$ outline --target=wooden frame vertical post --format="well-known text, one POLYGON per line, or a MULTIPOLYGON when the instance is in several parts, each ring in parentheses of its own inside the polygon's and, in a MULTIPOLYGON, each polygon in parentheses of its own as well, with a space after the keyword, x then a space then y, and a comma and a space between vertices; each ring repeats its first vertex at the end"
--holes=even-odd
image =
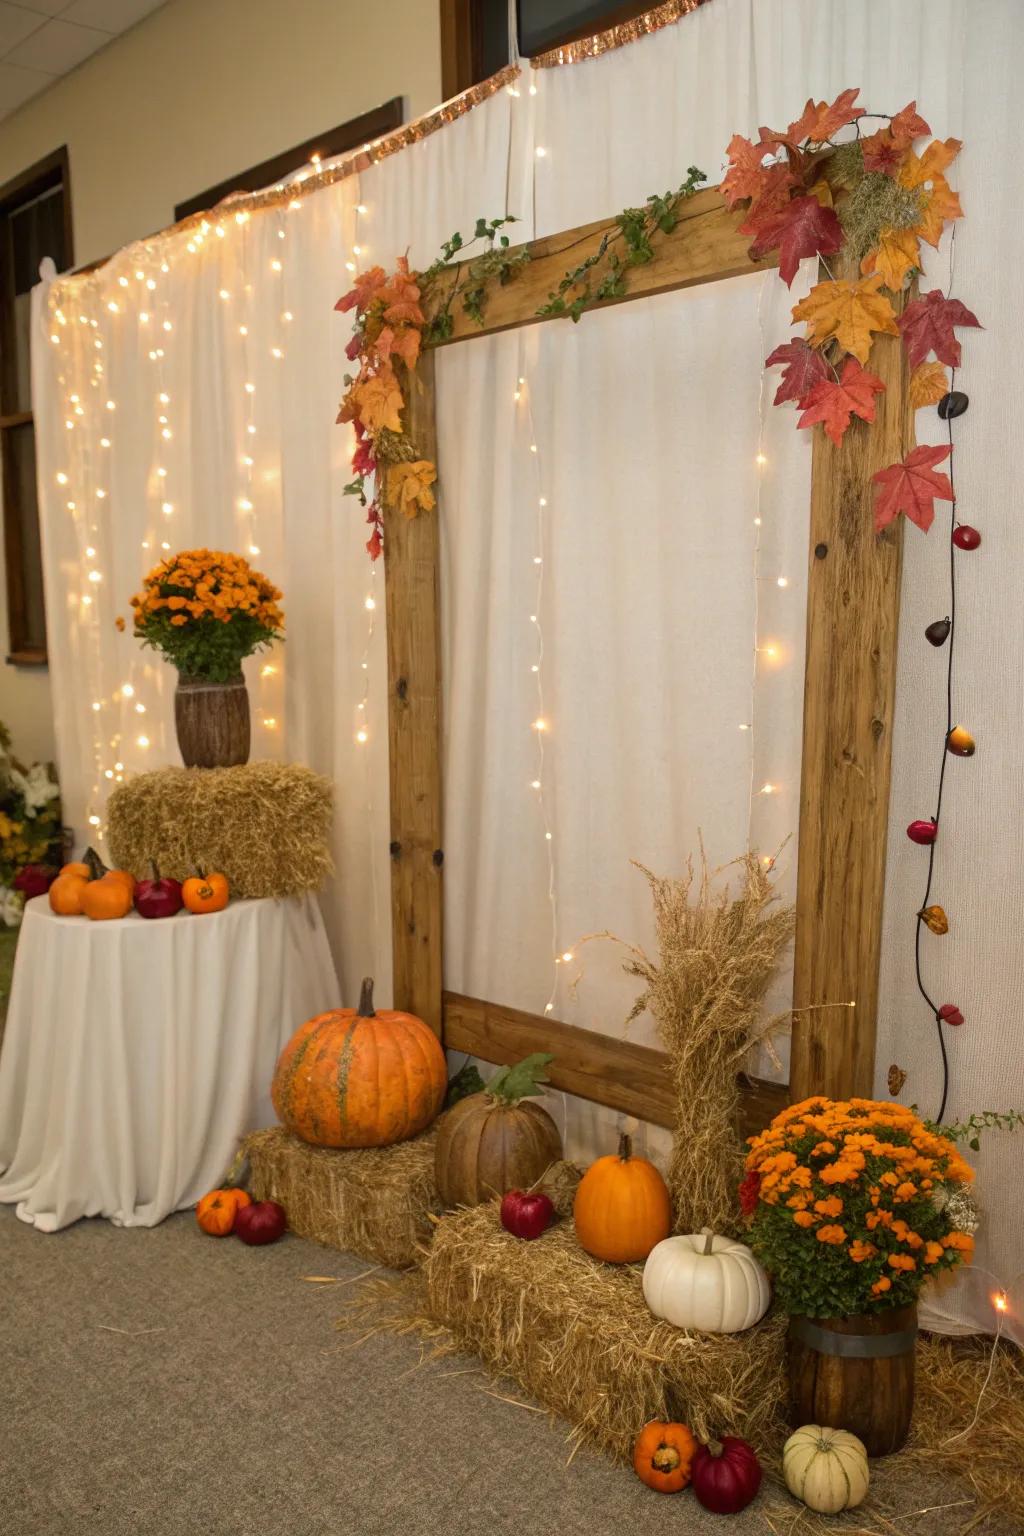
MULTIPOLYGON (((421 1017, 440 1037, 442 1030, 442 863, 441 698, 439 577, 440 539, 438 511, 408 519, 384 498, 384 506, 392 886, 392 922, 395 1007, 421 1017)), ((406 381, 406 428, 420 455, 436 462, 433 355, 428 352, 406 381)))

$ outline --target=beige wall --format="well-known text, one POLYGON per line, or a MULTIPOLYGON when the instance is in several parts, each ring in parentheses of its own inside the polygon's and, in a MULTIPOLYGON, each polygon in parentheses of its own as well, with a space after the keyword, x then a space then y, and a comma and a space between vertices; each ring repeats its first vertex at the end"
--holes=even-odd
MULTIPOLYGON (((0 186, 62 143, 69 148, 76 263, 85 264, 172 222, 175 205, 232 175, 402 94, 408 119, 434 107, 441 96, 439 0, 182 0, 171 1, 0 125, 0 186)), ((21 757, 50 757, 54 752, 46 671, 5 667, 0 668, 0 717, 10 725, 21 757)), ((6 592, 0 551, 0 648, 7 650, 6 592)))

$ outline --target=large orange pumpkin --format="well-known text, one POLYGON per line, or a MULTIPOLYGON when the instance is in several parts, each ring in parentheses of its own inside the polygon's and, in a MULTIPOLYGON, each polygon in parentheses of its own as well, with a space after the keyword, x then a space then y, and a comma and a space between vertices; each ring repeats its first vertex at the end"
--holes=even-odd
POLYGON ((394 1011, 374 1012, 372 978, 363 981, 359 1009, 332 1010, 303 1023, 282 1052, 273 1078, 272 1099, 278 1118, 288 1130, 313 1145, 350 1148, 389 1145, 416 1135, 434 1121, 442 1106, 448 1081, 445 1054, 436 1036, 423 1021, 410 1014, 394 1011))
POLYGON ((671 1203, 668 1189, 658 1170, 647 1159, 633 1156, 630 1136, 622 1134, 618 1154, 602 1157, 592 1164, 578 1186, 574 1204, 576 1234, 581 1246, 593 1256, 607 1262, 625 1263, 645 1260, 655 1245, 669 1235, 671 1227, 671 1203))

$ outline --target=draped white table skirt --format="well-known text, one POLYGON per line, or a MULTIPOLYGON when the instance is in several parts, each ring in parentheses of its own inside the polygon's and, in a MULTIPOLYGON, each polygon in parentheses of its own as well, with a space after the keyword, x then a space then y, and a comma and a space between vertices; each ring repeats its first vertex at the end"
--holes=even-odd
POLYGON ((19 942, 0 1068, 0 1202, 17 1204, 17 1215, 43 1232, 53 1232, 84 1216, 104 1216, 117 1225, 153 1226, 173 1211, 190 1206, 222 1177, 245 1130, 273 1123, 269 1089, 278 1053, 300 1022, 339 1003, 337 980, 318 905, 313 897, 235 902, 219 914, 100 922, 54 916, 45 896, 27 904, 19 942))

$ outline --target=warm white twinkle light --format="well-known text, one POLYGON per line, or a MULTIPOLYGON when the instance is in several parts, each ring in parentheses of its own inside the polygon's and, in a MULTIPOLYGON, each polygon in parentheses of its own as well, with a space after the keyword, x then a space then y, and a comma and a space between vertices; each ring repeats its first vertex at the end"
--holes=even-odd
POLYGON ((374 597, 368 594, 364 602, 364 606, 367 611, 374 611, 376 607, 376 603, 374 597))
POLYGON ((788 585, 788 580, 785 576, 781 576, 777 578, 777 583, 778 587, 782 588, 786 588, 788 585))

